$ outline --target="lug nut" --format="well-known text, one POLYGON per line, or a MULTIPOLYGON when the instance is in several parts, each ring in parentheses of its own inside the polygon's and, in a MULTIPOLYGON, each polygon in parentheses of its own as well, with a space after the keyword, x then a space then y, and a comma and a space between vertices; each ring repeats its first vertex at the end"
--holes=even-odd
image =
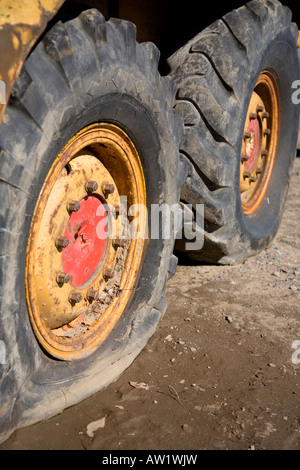
POLYGON ((59 271, 57 275, 56 280, 58 284, 62 285, 69 282, 71 278, 72 277, 68 274, 63 272, 63 271, 59 271))
POLYGON ((245 134, 244 132, 244 139, 250 139, 251 137, 251 133, 250 132, 246 132, 245 134))
POLYGON ((246 155, 242 155, 241 160, 242 163, 247 162, 249 159, 250 158, 246 155))
POLYGON ((256 173, 257 174, 262 174, 262 170, 263 172, 262 168, 257 168, 256 173))
POLYGON ((262 114, 262 118, 269 118, 269 113, 267 112, 263 112, 262 114))
POLYGON ((101 188, 103 193, 105 196, 106 198, 106 195, 111 194, 114 192, 115 188, 113 184, 109 183, 103 183, 101 188))
POLYGON ((264 131, 264 135, 270 135, 271 133, 270 129, 266 128, 264 131))
POLYGON ((89 289, 87 293, 87 296, 88 300, 92 301, 97 300, 98 300, 99 296, 99 292, 98 291, 93 289, 89 289))
POLYGON ((111 279, 112 278, 114 274, 114 270, 110 268, 105 267, 103 273, 103 277, 107 279, 111 279))
POLYGON ((56 241, 56 247, 59 249, 65 248, 69 245, 69 241, 68 238, 64 237, 65 236, 60 236, 56 241))
POLYGON ((90 180, 86 182, 85 186, 86 192, 93 192, 97 191, 98 187, 98 183, 95 181, 90 180))
POLYGON ((252 182, 256 182, 258 179, 258 177, 254 176, 250 176, 249 181, 252 182))
POLYGON ((79 292, 73 291, 72 291, 69 296, 69 301, 72 303, 78 303, 82 300, 82 296, 79 292))
POLYGON ((267 149, 265 149, 261 151, 261 155, 264 156, 268 156, 268 152, 269 153, 267 149))
POLYGON ((260 105, 258 105, 256 111, 258 112, 256 113, 263 112, 264 111, 264 107, 260 105))
POLYGON ((114 247, 118 248, 119 247, 124 247, 126 243, 126 240, 124 239, 116 238, 113 242, 114 247))
POLYGON ((67 210, 70 212, 78 212, 80 208, 80 202, 72 200, 70 200, 67 205, 67 210))
POLYGON ((250 178, 251 173, 250 172, 246 172, 246 170, 243 174, 244 178, 250 178))
POLYGON ((257 119, 257 114, 255 113, 250 113, 249 118, 250 120, 254 120, 257 119))

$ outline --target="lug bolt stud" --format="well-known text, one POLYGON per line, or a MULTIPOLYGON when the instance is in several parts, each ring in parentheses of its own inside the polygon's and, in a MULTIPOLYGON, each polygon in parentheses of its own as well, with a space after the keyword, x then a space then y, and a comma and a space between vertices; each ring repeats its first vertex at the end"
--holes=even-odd
POLYGON ((114 185, 110 183, 103 183, 101 188, 103 193, 106 198, 108 195, 113 193, 115 189, 114 185))
POLYGON ((114 270, 110 268, 105 267, 103 273, 103 277, 107 279, 111 279, 112 278, 114 274, 114 270))
POLYGON ((82 296, 79 292, 73 291, 72 291, 69 296, 69 301, 72 303, 78 303, 82 300, 82 296))
POLYGON ((258 174, 262 174, 262 168, 257 168, 256 172, 257 176, 258 174))
POLYGON ((85 186, 86 192, 90 193, 93 192, 97 191, 98 187, 98 183, 95 181, 90 180, 86 182, 85 186))
POLYGON ((261 151, 261 155, 264 156, 268 156, 268 151, 269 150, 265 149, 261 151))
POLYGON ((88 300, 93 301, 98 300, 99 296, 99 292, 97 290, 93 289, 89 289, 87 293, 87 296, 88 300))
POLYGON ((114 247, 118 248, 119 247, 124 247, 126 243, 126 240, 124 239, 116 238, 113 242, 114 247))
POLYGON ((256 111, 258 112, 256 113, 263 112, 264 111, 264 107, 260 105, 258 105, 256 111))
POLYGON ((243 174, 244 178, 250 178, 250 174, 251 176, 250 172, 246 172, 246 170, 243 174))
POLYGON ((80 202, 72 200, 70 200, 67 205, 67 210, 70 212, 78 212, 80 209, 80 202))
POLYGON ((60 236, 56 241, 56 247, 59 249, 65 248, 69 245, 69 241, 68 238, 64 237, 65 236, 60 236))
POLYGON ((71 280, 71 276, 68 274, 63 272, 63 271, 59 271, 57 275, 56 280, 59 285, 62 285, 69 282, 71 280))
POLYGON ((264 135, 270 135, 271 133, 270 129, 266 128, 264 131, 264 135))
POLYGON ((250 176, 249 181, 251 182, 255 182, 259 179, 255 176, 250 176))
POLYGON ((267 112, 263 112, 262 114, 262 118, 269 118, 269 113, 267 112))
POLYGON ((250 132, 246 132, 245 134, 244 132, 244 139, 250 139, 251 137, 251 133, 250 132))
POLYGON ((242 163, 247 162, 249 159, 250 158, 246 155, 242 155, 241 160, 242 163))
POLYGON ((254 120, 257 119, 257 114, 255 113, 250 113, 249 118, 250 120, 254 120))

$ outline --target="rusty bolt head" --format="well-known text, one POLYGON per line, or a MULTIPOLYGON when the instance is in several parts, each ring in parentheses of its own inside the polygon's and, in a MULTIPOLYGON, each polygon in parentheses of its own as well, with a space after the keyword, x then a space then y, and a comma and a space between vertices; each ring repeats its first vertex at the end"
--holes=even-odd
POLYGON ((126 240, 124 239, 117 238, 113 240, 113 243, 114 247, 118 248, 119 247, 124 247, 126 243, 126 240))
POLYGON ((249 120, 253 120, 257 119, 257 114, 255 113, 250 113, 249 118, 251 119, 249 120))
POLYGON ((85 188, 87 192, 93 192, 97 191, 98 187, 98 183, 95 181, 90 180, 86 182, 85 188))
POLYGON ((114 185, 110 183, 103 183, 101 187, 103 193, 105 197, 108 195, 113 193, 115 189, 114 185))
POLYGON ((263 112, 264 111, 264 107, 262 105, 258 105, 256 111, 258 112, 256 113, 263 112))
POLYGON ((257 176, 258 174, 262 174, 263 171, 262 168, 257 168, 256 171, 257 176))
POLYGON ((270 135, 271 133, 270 129, 266 128, 264 131, 265 136, 266 135, 270 135))
POLYGON ((263 112, 262 114, 262 118, 269 118, 269 113, 267 112, 263 112))
POLYGON ((70 295, 69 296, 69 301, 73 303, 78 303, 82 300, 82 296, 81 293, 75 291, 71 291, 70 295))
POLYGON ((99 292, 97 290, 93 289, 89 289, 87 293, 87 296, 88 300, 92 301, 97 300, 98 300, 99 296, 99 292))
POLYGON ((114 270, 110 268, 106 267, 105 266, 103 273, 103 277, 109 279, 111 279, 112 278, 114 274, 114 270))
POLYGON ((258 179, 258 177, 256 176, 250 176, 249 181, 252 182, 256 182, 258 179))
POLYGON ((244 135, 244 139, 250 139, 251 137, 251 133, 249 132, 245 132, 244 135))
POLYGON ((241 158, 241 160, 242 164, 243 162, 247 162, 249 159, 250 158, 246 155, 242 155, 241 158))
POLYGON ((244 178, 250 178, 251 175, 250 172, 245 171, 243 174, 244 178))
POLYGON ((63 271, 59 271, 56 278, 58 284, 62 285, 69 282, 71 280, 71 276, 68 274, 63 272, 63 271))
POLYGON ((65 248, 69 245, 69 241, 68 238, 64 237, 65 236, 60 236, 56 241, 56 247, 59 248, 65 248))
POLYGON ((268 156, 268 152, 269 153, 267 149, 265 149, 261 151, 261 155, 264 156, 268 156))
POLYGON ((70 212, 78 212, 80 208, 80 202, 72 200, 70 200, 67 205, 67 210, 70 212))

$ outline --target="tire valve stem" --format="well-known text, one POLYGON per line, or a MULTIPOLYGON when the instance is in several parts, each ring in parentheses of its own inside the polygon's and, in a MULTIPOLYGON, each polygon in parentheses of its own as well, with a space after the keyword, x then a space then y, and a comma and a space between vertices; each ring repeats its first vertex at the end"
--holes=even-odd
POLYGON ((114 192, 115 188, 113 184, 109 183, 103 183, 101 188, 105 198, 107 198, 109 194, 112 194, 114 192))
POLYGON ((69 274, 62 272, 64 271, 59 271, 56 278, 57 284, 61 286, 67 283, 71 280, 71 276, 69 274))
POLYGON ((67 205, 67 210, 70 212, 78 212, 80 209, 80 202, 72 200, 70 200, 67 205))
POLYGON ((89 289, 87 293, 87 299, 90 301, 95 301, 99 299, 99 292, 97 290, 93 289, 89 289))
POLYGON ((56 244, 55 242, 57 248, 61 250, 61 249, 65 248, 69 245, 69 241, 67 237, 61 236, 56 240, 56 244))
POLYGON ((96 192, 98 188, 98 183, 95 181, 90 180, 86 182, 85 187, 87 193, 89 193, 96 192))
POLYGON ((72 290, 69 296, 69 301, 73 304, 75 304, 81 302, 82 298, 82 296, 79 292, 73 291, 72 290))

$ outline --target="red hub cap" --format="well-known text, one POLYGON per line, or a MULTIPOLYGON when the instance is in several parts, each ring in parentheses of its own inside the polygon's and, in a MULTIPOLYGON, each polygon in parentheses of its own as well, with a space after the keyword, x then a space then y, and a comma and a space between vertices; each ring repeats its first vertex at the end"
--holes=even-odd
POLYGON ((68 223, 64 235, 69 241, 69 245, 62 251, 62 258, 63 270, 73 278, 71 284, 75 287, 81 287, 90 280, 97 270, 99 266, 105 250, 106 242, 107 226, 106 213, 103 205, 99 198, 95 196, 89 196, 81 200, 80 205, 80 209, 76 212, 72 212, 68 223))

